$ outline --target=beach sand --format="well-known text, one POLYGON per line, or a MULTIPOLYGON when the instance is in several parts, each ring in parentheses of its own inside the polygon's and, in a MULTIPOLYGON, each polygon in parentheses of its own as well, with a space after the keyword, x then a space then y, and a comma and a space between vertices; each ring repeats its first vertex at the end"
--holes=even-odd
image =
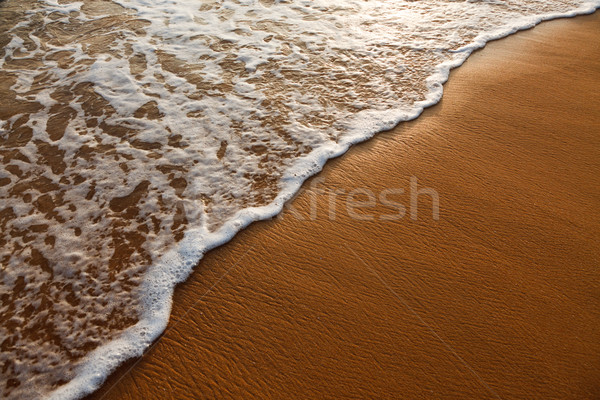
MULTIPOLYGON (((121 367, 91 399, 306 398, 538 398, 600 398, 600 38, 600 14, 566 20, 558 20, 489 44, 451 74, 441 103, 425 111, 421 117, 351 149, 346 155, 328 163, 318 178, 307 181, 302 192, 280 218, 251 225, 229 243, 207 254, 190 278, 176 290, 172 315, 167 331, 144 356, 121 367), (439 219, 434 219, 432 191, 419 193, 417 219, 411 218, 411 176, 420 189, 431 188, 439 197, 439 219), (376 206, 347 211, 350 191, 374 193, 376 206), (379 196, 387 189, 404 189, 404 193, 384 192, 407 210, 403 218, 381 219, 400 209, 384 205, 379 196)), ((366 193, 353 200, 367 200, 366 193)))

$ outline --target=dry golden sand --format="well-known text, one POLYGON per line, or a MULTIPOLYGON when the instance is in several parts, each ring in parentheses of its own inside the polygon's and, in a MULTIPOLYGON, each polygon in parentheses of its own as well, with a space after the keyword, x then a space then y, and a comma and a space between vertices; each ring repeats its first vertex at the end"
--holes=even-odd
MULTIPOLYGON (((314 178, 281 219, 254 224, 228 244, 209 253, 188 281, 177 289, 169 328, 147 355, 120 368, 93 398, 117 399, 220 398, 579 398, 600 398, 600 89, 600 15, 554 21, 489 45, 452 73, 442 103, 425 111, 422 116, 355 148, 326 166, 316 191, 314 178), (328 191, 366 188, 377 195, 387 188, 403 188, 408 193, 410 176, 418 177, 419 186, 436 189, 440 200, 439 220, 432 219, 430 197, 420 195, 418 219, 379 220, 394 209, 381 206, 359 210, 376 218, 372 222, 349 218, 345 195, 336 196, 336 220, 328 219, 328 191), (317 220, 298 220, 298 214, 307 216, 313 199, 318 199, 317 220)), ((389 196, 409 208, 409 194, 389 196)))

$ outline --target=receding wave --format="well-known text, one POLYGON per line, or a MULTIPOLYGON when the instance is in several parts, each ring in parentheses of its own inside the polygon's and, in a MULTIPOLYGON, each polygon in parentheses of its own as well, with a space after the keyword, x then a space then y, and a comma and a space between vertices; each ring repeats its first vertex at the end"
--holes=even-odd
POLYGON ((207 250, 225 242, 251 221, 275 215, 306 178, 319 170, 327 159, 343 153, 352 144, 419 114, 424 107, 438 101, 449 70, 486 42, 547 19, 594 11, 599 1, 480 0, 367 1, 351 0, 107 0, 6 0, 0 3, 0 281, 0 386, 3 398, 78 398, 95 389, 121 361, 141 353, 166 327, 173 286, 186 277, 207 250))

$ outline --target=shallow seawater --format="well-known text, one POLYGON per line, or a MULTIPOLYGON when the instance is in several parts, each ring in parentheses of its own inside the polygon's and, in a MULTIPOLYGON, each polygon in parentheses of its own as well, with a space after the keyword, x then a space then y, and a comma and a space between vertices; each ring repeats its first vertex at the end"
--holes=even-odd
POLYGON ((438 102, 449 69, 462 63, 471 51, 494 39, 549 18, 593 11, 599 1, 406 1, 128 0, 7 0, 0 2, 0 293, 0 392, 3 398, 78 398, 95 389, 118 363, 141 352, 165 328, 174 284, 184 279, 206 250, 224 242, 251 221, 276 214, 305 178, 318 171, 329 157, 343 153, 349 145, 418 115, 424 106, 438 102))

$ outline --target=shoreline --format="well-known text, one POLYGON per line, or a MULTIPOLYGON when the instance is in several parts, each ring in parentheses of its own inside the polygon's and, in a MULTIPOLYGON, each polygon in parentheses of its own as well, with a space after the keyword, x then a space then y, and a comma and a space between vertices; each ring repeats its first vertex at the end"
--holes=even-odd
MULTIPOLYGON (((129 375, 105 398, 135 396, 133 380, 137 381, 144 378, 157 380, 168 386, 174 384, 169 381, 170 374, 182 377, 182 374, 189 374, 188 383, 193 381, 195 375, 185 370, 190 367, 182 362, 184 356, 190 356, 190 349, 198 350, 199 354, 214 356, 214 365, 207 358, 204 363, 200 359, 192 368, 200 375, 202 388, 193 388, 190 384, 178 383, 179 395, 194 393, 195 395, 210 396, 211 389, 219 398, 227 394, 228 389, 235 390, 240 395, 245 393, 270 393, 277 398, 276 393, 284 393, 287 389, 307 388, 305 386, 322 389, 333 388, 336 382, 321 382, 323 379, 331 379, 327 372, 314 367, 314 361, 326 360, 327 369, 336 367, 338 355, 344 356, 335 350, 349 350, 342 343, 349 344, 366 339, 363 336, 363 321, 350 321, 351 316, 344 308, 349 303, 335 301, 327 296, 336 292, 345 294, 339 298, 355 295, 363 299, 365 303, 354 304, 355 311, 370 318, 366 318, 378 326, 385 329, 386 335, 373 343, 366 341, 372 345, 371 351, 357 351, 362 356, 351 360, 373 358, 371 366, 390 364, 377 360, 374 354, 393 354, 390 345, 396 342, 388 338, 421 338, 428 345, 437 345, 441 353, 448 352, 443 342, 454 344, 454 340, 431 340, 422 338, 423 332, 437 333, 435 318, 422 317, 415 322, 415 315, 424 315, 428 309, 420 303, 424 298, 417 296, 418 306, 413 304, 405 310, 395 310, 389 317, 400 324, 407 324, 406 319, 413 318, 408 325, 401 328, 389 326, 388 321, 376 317, 367 306, 370 304, 376 310, 382 311, 391 304, 398 308, 398 296, 393 296, 393 292, 401 292, 395 285, 403 289, 402 282, 410 287, 414 285, 413 278, 395 276, 397 271, 388 271, 382 264, 372 267, 383 279, 379 283, 370 276, 369 283, 379 285, 376 291, 361 280, 366 279, 364 269, 384 259, 389 264, 398 263, 410 265, 413 272, 426 284, 416 285, 421 294, 436 288, 443 288, 444 271, 436 270, 433 265, 440 262, 454 265, 448 258, 452 250, 461 249, 460 244, 445 237, 444 229, 440 229, 440 225, 432 224, 432 219, 414 221, 406 217, 397 222, 385 224, 379 221, 378 224, 371 221, 360 224, 359 230, 355 220, 341 213, 336 214, 336 221, 324 217, 330 210, 327 199, 324 202, 322 197, 320 201, 321 213, 317 213, 317 220, 299 221, 290 216, 289 210, 279 220, 257 223, 241 232, 230 243, 207 254, 191 277, 178 287, 174 297, 174 306, 167 332, 150 352, 131 372, 136 376, 129 375), (370 254, 364 266, 348 248, 331 251, 332 244, 344 243, 337 231, 342 228, 374 246, 364 246, 355 252, 361 255, 368 254, 371 250, 383 250, 383 258, 381 254, 370 254), (318 354, 311 352, 303 364, 299 353, 293 355, 298 357, 284 357, 293 344, 291 332, 302 332, 300 341, 309 346, 310 339, 321 339, 324 344, 332 339, 353 339, 353 340, 332 341, 329 345, 317 346, 318 354), (275 366, 289 366, 288 363, 308 368, 305 375, 297 374, 293 382, 285 385, 285 379, 277 378, 276 381, 279 385, 270 385, 266 379, 277 375, 275 366), (236 343, 236 322, 246 333, 272 333, 277 340, 270 344, 259 340, 258 345, 248 338, 254 335, 240 335, 236 343), (403 238, 400 245, 390 242, 372 243, 368 237, 378 233, 386 237, 386 229, 403 238), (245 311, 257 318, 261 317, 261 309, 265 314, 262 317, 282 327, 258 324, 254 326, 243 315, 245 311), (426 242, 441 244, 447 251, 431 250, 434 254, 422 254, 417 245, 426 242), (270 355, 254 361, 249 349, 256 347, 270 355), (320 311, 316 314, 328 318, 328 323, 313 320, 307 311, 312 308, 320 311), (282 245, 291 249, 293 257, 288 259, 277 253, 282 245), (252 365, 244 361, 258 363, 265 368, 272 364, 274 368, 266 375, 265 370, 252 369, 252 365), (336 288, 334 282, 346 279, 350 289, 336 288), (238 359, 235 364, 224 362, 225 355, 248 358, 238 359), (348 271, 335 264, 344 259, 346 267, 357 276, 345 276, 348 271), (261 378, 265 380, 255 387, 248 382, 248 377, 261 378), (304 250, 316 256, 310 259, 310 265, 304 265, 305 260, 303 259, 304 250), (433 278, 417 273, 419 265, 432 274, 433 278), (211 292, 201 299, 200 304, 193 300, 215 285, 211 292), (304 317, 300 321, 304 321, 309 328, 301 327, 295 319, 297 315, 304 317), (203 343, 202 332, 213 333, 207 343, 203 343), (189 305, 194 305, 194 319, 185 311, 189 305), (195 313, 211 313, 215 320, 195 315, 195 313), (233 379, 233 388, 227 388, 228 373, 233 379), (272 281, 266 288, 261 285, 266 282, 258 278, 270 278, 272 281), (285 307, 275 300, 277 296, 283 296, 285 307), (324 335, 318 329, 327 327, 326 332, 331 332, 331 336, 324 335), (222 370, 214 366, 221 360, 225 365, 222 370), (386 285, 383 282, 388 282, 393 290, 386 294, 386 285), (286 318, 272 314, 278 309, 286 318), (331 308, 323 308, 322 303, 330 302, 331 308), (347 329, 339 332, 335 328, 343 325, 347 329), (325 286, 328 290, 319 287, 319 282, 326 282, 325 286), (316 257, 321 252, 325 260, 318 260, 316 257), (239 354, 232 350, 237 348, 245 350, 239 354), (309 371, 308 366, 312 364, 315 371, 309 371), (240 269, 228 269, 232 266, 240 266, 240 269), (281 330, 288 327, 290 334, 281 330), (185 322, 176 322, 179 320, 189 320, 187 325, 185 322), (285 274, 290 273, 292 278, 286 278, 285 274), (276 289, 283 284, 286 289, 276 289), (295 293, 295 288, 299 288, 300 294, 295 293), (227 345, 222 350, 220 344, 227 345), (401 251, 409 250, 407 255, 401 251), (385 243, 390 245, 382 249, 385 243), (220 322, 224 324, 220 326, 215 325, 220 322), (331 283, 324 278, 331 278, 331 283), (186 351, 185 342, 189 344, 186 351), (412 232, 405 231, 409 227, 412 232), (313 246, 312 248, 298 246, 313 246), (279 276, 273 276, 277 271, 279 276), (166 367, 169 372, 163 371, 166 367)), ((457 217, 453 226, 465 238, 471 239, 476 245, 475 248, 484 252, 488 259, 477 260, 479 278, 490 279, 495 290, 507 289, 508 282, 502 280, 500 276, 491 277, 486 274, 485 260, 490 261, 494 256, 501 256, 499 248, 504 250, 515 247, 510 239, 502 239, 498 244, 492 240, 495 235, 484 236, 490 233, 474 230, 485 225, 489 216, 478 214, 481 206, 493 216, 495 206, 494 196, 481 194, 481 182, 490 174, 498 181, 502 201, 497 201, 504 206, 506 202, 515 201, 513 192, 506 191, 515 184, 532 199, 539 200, 540 190, 531 190, 530 186, 535 181, 519 181, 515 176, 517 172, 509 168, 501 171, 503 175, 498 176, 496 169, 485 163, 481 156, 470 161, 467 177, 456 176, 461 169, 461 165, 436 164, 434 161, 448 156, 444 152, 455 146, 452 136, 458 135, 459 143, 476 142, 469 143, 469 147, 481 145, 472 135, 474 127, 460 118, 449 121, 459 125, 437 126, 431 120, 444 113, 447 108, 464 107, 474 115, 471 122, 477 126, 486 115, 471 111, 477 100, 488 95, 481 91, 481 87, 471 87, 480 77, 466 77, 470 73, 464 71, 466 66, 478 62, 486 64, 486 60, 478 61, 477 59, 485 57, 494 61, 487 61, 487 66, 473 67, 475 69, 488 69, 488 71, 479 71, 484 79, 496 80, 505 79, 513 85, 519 74, 531 70, 531 65, 524 65, 524 62, 513 62, 519 58, 514 54, 518 49, 511 49, 505 41, 519 42, 526 47, 532 43, 520 37, 528 35, 531 41, 543 40, 536 36, 541 35, 540 30, 551 31, 547 24, 583 24, 577 21, 588 18, 595 21, 597 27, 598 13, 591 16, 576 17, 575 20, 559 20, 546 23, 530 31, 524 31, 497 42, 490 42, 486 48, 494 47, 495 49, 474 53, 462 67, 453 71, 445 87, 444 99, 437 105, 428 109, 415 122, 404 123, 390 132, 382 133, 378 137, 352 149, 345 157, 329 161, 325 169, 303 186, 309 188, 306 193, 302 194, 293 203, 298 211, 310 208, 308 198, 311 182, 324 177, 326 182, 322 185, 331 192, 345 184, 349 191, 358 187, 369 188, 373 193, 381 193, 385 188, 404 188, 406 190, 410 184, 386 181, 386 171, 381 169, 381 162, 391 164, 391 167, 402 180, 408 181, 410 176, 416 176, 424 186, 434 188, 440 194, 441 214, 439 224, 447 222, 444 214, 460 211, 471 220, 463 221, 457 217), (500 62, 503 50, 506 56, 513 56, 513 61, 504 66, 521 70, 520 73, 513 72, 512 75, 500 69, 494 62, 500 62), (448 200, 470 199, 469 207, 453 210, 443 209, 448 206, 448 200), (400 149, 398 160, 390 160, 389 155, 397 156, 399 153, 386 153, 386 144, 400 149), (446 183, 441 183, 435 175, 442 169, 441 175, 446 174, 446 183), (491 74, 497 73, 499 75, 490 79, 491 74), (415 134, 425 130, 428 134, 415 134), (362 181, 360 185, 351 179, 362 181), (441 131, 456 131, 440 134, 441 131), (496 71, 489 70, 491 64, 496 71), (462 135, 456 133, 463 129, 462 135), (372 186, 380 183, 381 187, 372 186), (408 171, 418 171, 416 174, 408 171)), ((496 132, 487 132, 484 143, 487 146, 483 149, 489 155, 501 153, 507 143, 512 152, 515 148, 527 154, 532 164, 521 163, 540 176, 544 176, 545 168, 556 167, 555 158, 545 157, 544 154, 527 154, 525 150, 530 144, 539 145, 547 151, 547 144, 544 140, 550 140, 532 135, 525 139, 520 137, 502 138, 506 143, 497 142, 499 138, 490 139, 496 132)), ((599 213, 590 206, 589 222, 571 215, 576 209, 571 203, 567 212, 548 203, 540 215, 534 215, 527 223, 517 224, 524 232, 518 231, 511 236, 518 236, 519 240, 532 240, 525 234, 526 226, 535 226, 537 234, 543 233, 540 219, 556 212, 568 225, 586 226, 592 224, 593 216, 599 213)), ((445 368, 455 367, 451 375, 441 374, 447 378, 445 383, 457 382, 456 376, 476 380, 473 390, 485 388, 481 395, 490 395, 494 390, 488 390, 480 383, 489 381, 483 378, 477 379, 476 369, 468 357, 460 356, 466 363, 445 358, 445 368)), ((425 368, 434 362, 430 355, 423 353, 423 357, 413 356, 407 347, 400 352, 407 359, 413 360, 398 366, 392 363, 396 371, 400 366, 418 366, 417 370, 425 368)), ((346 377, 354 382, 363 377, 356 369, 356 362, 346 365, 346 377)), ((476 316, 478 314, 472 306, 482 298, 490 302, 497 301, 487 293, 487 297, 468 296, 467 308, 476 316)), ((465 282, 453 277, 465 285, 462 294, 468 293, 477 282, 468 281, 472 270, 463 270, 465 282)), ((599 257, 592 245, 594 235, 591 232, 587 238, 582 235, 577 240, 591 243, 587 251, 591 257, 599 257)), ((118 379, 117 376, 127 370, 129 362, 114 374, 96 396, 98 396, 118 379)), ((456 321, 463 323, 458 316, 458 310, 465 311, 456 305, 445 319, 449 325, 456 321)), ((503 209, 505 218, 508 215, 517 220, 520 219, 522 210, 503 209)), ((530 253, 539 248, 544 242, 534 241, 522 248, 530 253)), ((136 394, 145 397, 155 394, 152 382, 147 382, 146 390, 136 394)), ((593 187, 581 194, 590 198, 597 198, 597 187, 595 192, 593 187)), ((333 200, 343 209, 348 200, 341 195, 333 200)), ((510 124, 497 118, 492 122, 504 129, 510 124)), ((513 266, 508 259, 501 263, 506 273, 513 266)), ((530 271, 518 270, 518 274, 523 278, 532 278, 530 271)), ((530 130, 532 121, 520 123, 519 129, 530 130)), ((536 69, 551 70, 553 65, 536 65, 536 69)), ((566 183, 554 176, 556 182, 552 182, 560 188, 566 183)), ((556 147, 554 156, 569 157, 556 147)), ((558 235, 552 238, 557 244, 566 246, 558 235)), ((449 390, 460 390, 461 386, 456 384, 447 386, 449 390)), ((503 223, 498 223, 498 227, 511 234, 503 223)), ((515 154, 507 154, 513 161, 519 163, 515 154)), ((557 142, 569 142, 561 137, 553 137, 557 142)), ((373 371, 367 371, 371 380, 380 378, 373 376, 373 371)), ((551 116, 550 108, 543 108, 544 113, 551 116)), ((558 230, 565 227, 553 220, 558 230)), ((569 89, 575 97, 578 93, 573 87, 569 89)), ((449 201, 454 208, 462 203, 449 201)), ((489 335, 488 327, 483 325, 482 330, 489 335)), ((457 150, 457 159, 465 155, 457 150)), ((524 108, 531 107, 530 103, 523 103, 524 108)), ((379 214, 391 211, 378 209, 379 214)), ((563 280, 560 271, 553 271, 563 280)), ((594 226, 592 232, 598 232, 598 226, 594 226)), ((575 150, 579 149, 577 144, 571 144, 575 150)), ((561 40, 568 41, 570 37, 561 37, 561 40)), ((571 173, 579 173, 576 166, 571 173)), ((414 349, 418 353, 423 350, 419 347, 414 349)), ((463 298, 454 298, 457 302, 463 301, 463 298)), ((486 347, 473 338, 473 342, 486 347)), ((501 88, 493 87, 494 91, 500 91, 501 88)), ((313 394, 324 392, 317 389, 313 394)), ((510 109, 512 104, 503 104, 510 109)), ((547 33, 546 42, 551 35, 547 33)), ((551 106, 551 100, 545 106, 551 106)), ((587 270, 591 278, 595 277, 587 270)), ((390 379, 396 379, 395 376, 389 376, 390 379)), ((552 123, 545 128, 552 128, 552 123)), ((530 116, 536 113, 531 110, 530 116)), ((492 306, 488 312, 494 311, 492 306)), ((538 58, 544 58, 538 53, 538 58)), ((577 163, 579 160, 569 160, 577 163)), ((355 243, 351 237, 350 243, 355 243)), ((544 290, 551 290, 544 286, 544 290)), ((514 331, 508 328, 505 331, 514 331)))

